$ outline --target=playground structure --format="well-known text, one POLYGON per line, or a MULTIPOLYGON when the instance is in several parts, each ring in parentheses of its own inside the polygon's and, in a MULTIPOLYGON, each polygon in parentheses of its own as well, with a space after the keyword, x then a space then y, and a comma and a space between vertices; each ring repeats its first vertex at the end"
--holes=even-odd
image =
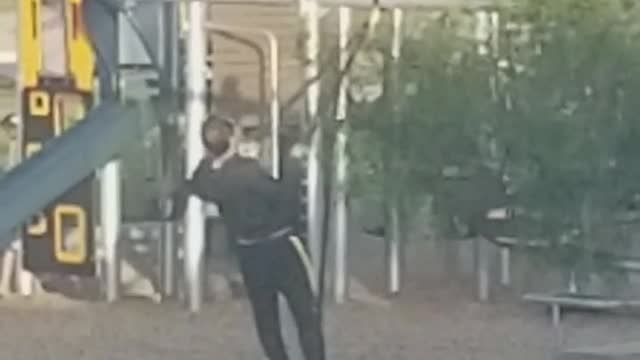
MULTIPOLYGON (((4 233, 42 209, 47 209, 23 230, 22 242, 26 268, 36 273, 57 272, 69 275, 97 276, 102 279, 105 298, 112 302, 120 297, 120 250, 126 233, 122 229, 136 224, 122 224, 121 149, 158 131, 179 144, 182 131, 186 148, 185 172, 189 175, 204 153, 199 140, 199 128, 209 109, 211 73, 207 43, 210 33, 236 36, 251 33, 266 39, 269 51, 269 102, 272 172, 277 178, 280 118, 289 102, 282 100, 280 75, 280 44, 273 32, 267 29, 227 25, 206 20, 207 6, 222 1, 140 1, 118 9, 117 49, 109 49, 108 41, 96 43, 116 64, 107 63, 107 68, 116 69, 118 102, 104 97, 105 80, 115 74, 100 75, 100 87, 94 86, 95 63, 88 39, 78 20, 87 0, 71 0, 65 3, 66 62, 38 61, 49 56, 41 45, 44 33, 36 31, 40 1, 20 8, 20 49, 21 147, 26 158, 42 147, 43 151, 26 160, 0 183, 0 200, 15 205, 15 211, 0 221, 0 230, 4 233), (183 103, 173 108, 162 103, 171 97, 180 97, 183 103), (80 123, 66 132, 67 122, 82 119, 80 123), (43 73, 44 67, 52 67, 53 71, 43 73), (50 179, 44 185, 40 180, 46 177, 50 179), (70 184, 82 184, 70 190, 70 184), (61 168, 60 162, 72 164, 61 168)), ((349 296, 348 234, 349 230, 348 192, 345 187, 347 167, 349 69, 352 58, 359 50, 355 39, 376 36, 376 24, 380 17, 390 13, 393 32, 390 44, 392 61, 397 61, 401 53, 404 10, 413 8, 430 9, 452 6, 466 7, 475 11, 479 54, 490 54, 492 34, 500 19, 491 1, 357 1, 307 0, 297 1, 271 1, 269 6, 297 6, 307 34, 305 45, 304 80, 300 93, 304 93, 307 123, 315 124, 319 121, 320 96, 324 81, 320 53, 323 15, 336 9, 339 27, 337 37, 339 82, 334 119, 342 123, 336 142, 335 174, 323 174, 322 126, 312 126, 307 160, 306 211, 308 237, 316 277, 320 276, 322 261, 333 260, 331 275, 335 301, 342 304, 349 296), (332 257, 323 257, 325 203, 324 184, 328 181, 336 183, 331 214, 333 223, 332 257), (366 27, 358 31, 354 12, 366 13, 366 27)), ((178 224, 157 222, 153 226, 161 229, 162 254, 157 256, 161 270, 156 276, 163 296, 176 296, 176 279, 183 278, 190 311, 198 311, 202 305, 203 293, 204 223, 206 217, 199 201, 191 198, 184 223, 183 242, 179 252, 178 224), (183 276, 177 276, 181 259, 183 276)), ((397 209, 391 207, 386 243, 385 276, 389 295, 398 294, 402 287, 404 241, 399 228, 401 224, 397 209)), ((477 298, 484 301, 490 297, 489 253, 494 250, 488 241, 476 240, 477 298)), ((179 146, 163 148, 161 177, 167 177, 165 192, 181 178, 179 146)), ((500 247, 501 283, 510 283, 508 244, 500 247)), ((81 15, 97 24, 112 15, 96 13, 81 15)), ((535 296, 534 300, 552 304, 555 309, 561 300, 535 296)), ((20 291, 28 296, 32 291, 26 286, 20 291)), ((168 199, 161 197, 159 203, 165 204, 168 199)), ((255 0, 256 6, 265 4, 255 0)))
MULTIPOLYGON (((199 125, 207 112, 207 65, 206 41, 208 31, 222 31, 229 33, 258 32, 268 39, 270 51, 272 159, 278 159, 279 102, 278 83, 278 39, 267 30, 242 28, 205 22, 207 2, 142 1, 130 8, 121 8, 117 19, 119 26, 117 54, 120 99, 146 104, 144 110, 138 105, 139 116, 148 118, 149 100, 166 89, 167 83, 176 90, 183 82, 186 114, 187 174, 196 165, 202 153, 198 138, 199 125), (185 25, 180 22, 185 9, 189 19, 184 43, 186 61, 181 64, 178 43, 185 25), (186 76, 180 68, 183 64, 186 69, 186 76)), ((80 14, 90 8, 79 1, 66 2, 62 18, 65 28, 59 34, 26 30, 38 28, 37 15, 44 7, 36 1, 34 6, 20 6, 20 88, 22 103, 21 143, 25 156, 33 154, 49 138, 37 138, 37 144, 32 140, 33 126, 45 117, 55 131, 46 136, 59 136, 46 150, 66 145, 73 150, 82 148, 66 138, 77 136, 74 131, 62 133, 64 121, 78 121, 84 114, 119 118, 110 124, 114 137, 126 128, 131 136, 144 135, 161 124, 148 121, 141 125, 129 120, 111 104, 99 104, 97 110, 89 111, 93 103, 101 103, 96 97, 93 78, 95 63, 89 42, 79 19, 88 19, 101 14, 80 14), (42 46, 44 36, 64 36, 68 47, 66 58, 42 46), (75 106, 76 113, 59 110, 75 106), (54 70, 43 73, 46 66, 54 70)), ((91 177, 84 180, 84 189, 68 191, 68 186, 97 165, 85 158, 75 178, 61 176, 54 187, 42 190, 47 196, 24 203, 24 210, 4 224, 8 229, 23 221, 25 215, 43 207, 62 193, 84 192, 86 196, 76 205, 63 204, 57 212, 48 210, 25 229, 23 236, 25 262, 28 269, 37 272, 59 272, 76 275, 98 275, 104 279, 104 292, 109 302, 118 299, 119 265, 118 244, 121 232, 120 160, 109 161, 99 173, 99 181, 91 177), (66 226, 75 227, 75 237, 61 238, 66 226), (90 196, 88 190, 96 183, 100 184, 99 196, 90 196), (99 233, 92 231, 94 222, 100 224, 99 233), (42 224, 54 224, 52 231, 42 224), (37 241, 44 237, 53 241, 37 241), (99 207, 99 217, 93 211, 99 207)), ((393 8, 393 57, 399 57, 402 34, 402 7, 436 8, 450 5, 442 2, 391 2, 371 3, 364 1, 330 2, 305 1, 298 4, 301 17, 305 20, 307 65, 304 70, 307 117, 311 123, 317 119, 320 92, 319 23, 322 9, 339 7, 339 60, 341 72, 336 120, 346 120, 349 57, 352 50, 351 8, 370 9, 369 37, 375 35, 375 22, 382 8, 393 8)), ((202 262, 204 243, 202 205, 191 199, 184 224, 184 266, 190 309, 196 311, 201 307, 202 262)), ((321 127, 317 127, 311 139, 307 168, 307 210, 308 232, 313 262, 318 276, 322 248, 322 189, 324 178, 320 161, 321 127)), ((334 290, 336 301, 343 302, 348 296, 348 220, 347 195, 343 187, 338 186, 335 209, 335 253, 334 290)), ((387 248, 388 289, 392 295, 401 289, 402 247, 396 214, 387 248)), ((162 280, 165 295, 172 295, 175 284, 175 225, 167 224, 163 235, 162 280)), ((56 150, 43 152, 30 161, 26 161, 5 179, 5 184, 26 188, 19 175, 37 170, 36 161, 44 162, 56 150)), ((345 126, 338 137, 337 182, 345 182, 347 162, 345 151, 348 134, 345 126)), ((119 154, 106 137, 102 140, 106 145, 96 157, 102 162, 119 154)), ((483 0, 454 5, 484 10, 490 3, 483 0)), ((91 140, 91 121, 81 122, 91 140)), ((17 195, 13 186, 3 186, 7 194, 17 195)), ((278 165, 276 160, 271 164, 276 177, 278 165)), ((105 78, 101 77, 100 91, 104 92, 105 78)), ((27 288, 20 291, 27 296, 32 291, 27 288)), ((126 145, 126 139, 119 139, 118 144, 126 145)), ((110 50, 104 47, 102 57, 110 50)), ((173 121, 180 114, 171 114, 173 121)))

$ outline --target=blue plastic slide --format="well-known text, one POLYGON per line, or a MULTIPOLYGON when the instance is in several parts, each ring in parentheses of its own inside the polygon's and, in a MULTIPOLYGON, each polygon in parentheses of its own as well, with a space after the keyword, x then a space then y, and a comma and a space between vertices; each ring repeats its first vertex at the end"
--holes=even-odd
MULTIPOLYGON (((21 163, 0 179, 0 203, 2 207, 0 211, 0 234, 7 234, 71 188, 94 171, 118 155, 120 150, 125 148, 130 142, 139 140, 153 124, 144 122, 141 105, 126 105, 114 102, 105 102, 90 111, 85 118, 72 128, 44 145, 41 151, 21 163)), ((0 239, 0 250, 4 250, 13 238, 3 235, 0 239)))

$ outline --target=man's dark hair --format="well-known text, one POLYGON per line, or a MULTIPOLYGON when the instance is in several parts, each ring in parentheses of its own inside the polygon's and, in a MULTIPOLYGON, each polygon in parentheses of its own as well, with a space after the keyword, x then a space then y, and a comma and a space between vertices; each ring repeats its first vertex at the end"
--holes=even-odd
POLYGON ((217 115, 210 115, 203 124, 201 130, 201 137, 203 144, 214 157, 218 157, 224 154, 229 149, 234 132, 234 124, 229 120, 217 115))

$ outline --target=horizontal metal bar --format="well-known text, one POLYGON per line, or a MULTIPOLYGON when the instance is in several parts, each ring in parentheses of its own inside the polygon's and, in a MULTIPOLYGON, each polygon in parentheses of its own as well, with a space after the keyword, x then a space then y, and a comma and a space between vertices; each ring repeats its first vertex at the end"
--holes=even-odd
POLYGON ((499 236, 489 241, 500 247, 512 247, 535 248, 547 248, 552 246, 552 242, 547 240, 525 240, 512 237, 499 236))
POLYGON ((596 298, 594 297, 580 296, 558 295, 548 294, 526 294, 522 297, 526 301, 554 305, 578 307, 603 310, 619 308, 628 305, 628 302, 618 299, 596 298))
MULTIPOLYGON (((137 120, 141 118, 134 107, 125 107, 116 103, 104 103, 88 113, 86 117, 68 131, 44 145, 41 151, 21 163, 0 179, 0 202, 3 206, 2 216, 0 216, 0 234, 7 234, 68 190, 75 184, 90 175, 93 171, 113 158, 130 143, 139 139, 145 131, 144 126, 149 125, 137 120)), ((2 236, 0 240, 0 249, 6 248, 13 237, 2 236)))
POLYGON ((629 272, 640 272, 640 260, 624 260, 620 261, 613 262, 613 266, 621 270, 629 272))
MULTIPOLYGON (((395 7, 408 8, 440 9, 449 8, 466 8, 471 9, 500 7, 505 5, 505 1, 493 0, 377 0, 378 6, 385 8, 391 8, 395 7)), ((214 5, 250 5, 273 6, 294 6, 298 5, 298 0, 140 0, 132 2, 133 5, 140 5, 160 3, 180 3, 201 2, 214 5)), ((323 6, 334 7, 342 6, 358 8, 370 8, 376 6, 376 1, 372 0, 318 0, 319 5, 323 6)))
POLYGON ((298 5, 298 0, 139 0, 135 1, 132 1, 129 6, 135 7, 136 6, 147 5, 151 5, 163 3, 189 3, 198 2, 215 5, 250 5, 273 6, 294 6, 298 5))
MULTIPOLYGON (((441 9, 448 8, 465 8, 469 9, 488 8, 494 8, 505 3, 494 0, 379 0, 377 2, 379 7, 388 8, 393 8, 397 7, 404 8, 441 9)), ((321 6, 342 6, 353 7, 370 8, 376 5, 376 1, 370 0, 318 0, 321 6)))

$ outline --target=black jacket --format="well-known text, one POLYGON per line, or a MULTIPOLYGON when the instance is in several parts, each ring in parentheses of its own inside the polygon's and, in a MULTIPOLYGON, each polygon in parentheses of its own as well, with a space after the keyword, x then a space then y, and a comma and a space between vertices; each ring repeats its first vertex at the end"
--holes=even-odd
POLYGON ((304 231, 305 225, 303 219, 303 214, 305 210, 303 206, 302 199, 305 195, 304 193, 305 189, 302 182, 305 175, 304 165, 300 160, 290 156, 284 156, 281 160, 281 181, 284 188, 284 199, 289 223, 293 226, 295 233, 300 236, 304 231))
POLYGON ((186 200, 190 194, 196 195, 205 201, 215 203, 219 208, 228 232, 236 241, 238 238, 259 240, 266 237, 273 232, 288 226, 294 228, 298 225, 292 223, 294 211, 299 217, 299 196, 293 196, 291 186, 292 180, 290 176, 294 172, 282 171, 288 175, 283 176, 283 180, 276 180, 267 173, 256 160, 235 156, 228 160, 217 170, 212 169, 210 160, 202 160, 191 179, 187 180, 177 197, 174 215, 181 215, 186 207, 186 200))

